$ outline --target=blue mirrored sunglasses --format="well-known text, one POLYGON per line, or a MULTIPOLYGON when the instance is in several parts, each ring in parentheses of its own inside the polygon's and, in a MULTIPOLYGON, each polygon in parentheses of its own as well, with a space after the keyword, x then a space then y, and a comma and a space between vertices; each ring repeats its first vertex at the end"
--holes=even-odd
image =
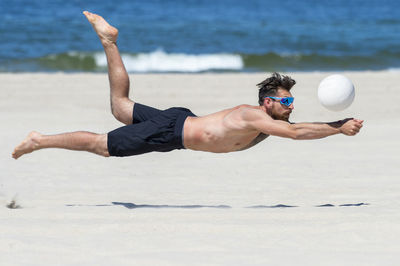
POLYGON ((265 98, 264 96, 264 100, 266 98, 270 98, 275 100, 279 100, 281 104, 289 107, 294 101, 294 97, 278 97, 266 96, 265 98))

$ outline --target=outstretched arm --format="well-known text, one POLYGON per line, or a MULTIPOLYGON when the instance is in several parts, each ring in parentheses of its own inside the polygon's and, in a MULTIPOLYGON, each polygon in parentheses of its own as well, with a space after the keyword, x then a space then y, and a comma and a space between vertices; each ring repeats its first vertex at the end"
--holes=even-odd
POLYGON ((274 120, 269 116, 261 111, 255 110, 253 112, 249 112, 245 118, 249 127, 257 130, 265 134, 273 135, 287 138, 298 139, 317 139, 341 133, 350 136, 356 135, 360 130, 363 125, 363 120, 350 118, 338 121, 327 123, 299 123, 293 124, 279 120, 274 120))
POLYGON ((324 123, 305 123, 291 124, 290 127, 294 128, 295 134, 294 139, 314 139, 323 138, 332 135, 341 133, 345 135, 352 136, 357 134, 360 130, 362 126, 363 120, 356 119, 350 118, 334 122, 324 123))

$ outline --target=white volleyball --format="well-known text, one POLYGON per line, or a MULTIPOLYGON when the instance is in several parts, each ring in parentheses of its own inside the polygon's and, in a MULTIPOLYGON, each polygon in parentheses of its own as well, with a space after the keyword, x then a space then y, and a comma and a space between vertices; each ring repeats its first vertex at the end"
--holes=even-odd
POLYGON ((340 111, 345 109, 351 105, 354 99, 355 95, 355 90, 353 85, 351 81, 346 77, 342 75, 338 74, 334 74, 327 77, 322 80, 319 85, 318 90, 318 98, 322 105, 328 109, 332 111, 340 111))

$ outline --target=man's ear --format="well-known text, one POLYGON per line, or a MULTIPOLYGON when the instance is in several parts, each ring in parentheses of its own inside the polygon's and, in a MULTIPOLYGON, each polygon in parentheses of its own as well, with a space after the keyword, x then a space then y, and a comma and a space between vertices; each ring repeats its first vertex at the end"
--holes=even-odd
POLYGON ((265 98, 264 100, 264 104, 262 105, 266 106, 270 106, 272 101, 272 99, 270 98, 265 98))

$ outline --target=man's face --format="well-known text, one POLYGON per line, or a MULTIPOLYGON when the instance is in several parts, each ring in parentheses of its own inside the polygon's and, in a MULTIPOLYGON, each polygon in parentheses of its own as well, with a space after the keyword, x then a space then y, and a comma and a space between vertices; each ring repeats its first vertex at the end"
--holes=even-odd
MULTIPOLYGON (((273 119, 278 120, 289 121, 289 118, 291 113, 294 108, 293 103, 289 106, 288 106, 281 104, 279 100, 269 99, 271 98, 266 98, 264 102, 264 106, 266 107, 267 111, 267 112, 273 119)), ((282 89, 278 89, 277 93, 274 97, 293 97, 291 93, 289 91, 282 89)))

